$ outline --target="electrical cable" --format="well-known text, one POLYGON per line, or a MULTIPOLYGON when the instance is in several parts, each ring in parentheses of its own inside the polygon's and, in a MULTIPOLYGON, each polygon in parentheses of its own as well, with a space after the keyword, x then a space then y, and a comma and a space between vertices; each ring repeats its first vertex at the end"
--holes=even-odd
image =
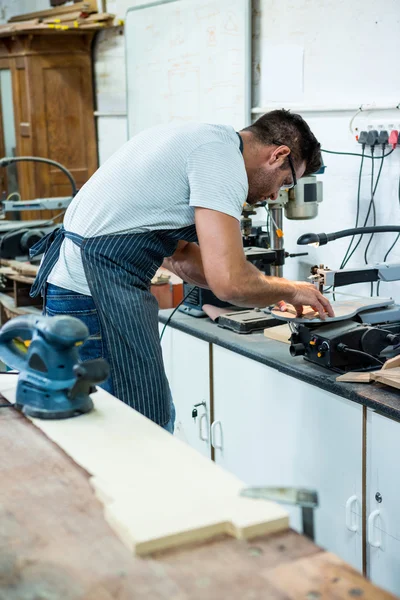
MULTIPOLYGON (((373 225, 376 226, 376 211, 374 197, 374 161, 372 161, 371 166, 371 193, 370 206, 372 206, 373 212, 373 225)), ((371 234, 368 242, 364 251, 364 262, 367 266, 368 250, 372 240, 374 234, 371 234)), ((370 287, 370 296, 373 297, 373 282, 371 282, 370 287)), ((375 154, 374 153, 374 146, 371 146, 370 151, 371 149, 371 155, 375 154)), ((383 164, 384 158, 381 159, 381 168, 383 164)), ((382 154, 384 156, 384 149, 382 154)))
POLYGON ((165 323, 159 338, 160 343, 162 339, 165 331, 173 316, 178 309, 193 291, 192 287, 189 291, 174 309, 167 319, 166 323, 165 323))
POLYGON ((385 364, 380 360, 374 356, 368 353, 362 351, 345 347, 342 351, 346 353, 350 353, 359 355, 373 360, 379 364, 381 365, 385 364))
MULTIPOLYGON (((371 172, 372 170, 371 181, 371 200, 373 208, 373 225, 376 225, 376 216, 375 195, 375 191, 373 183, 373 170, 374 164, 372 161, 372 167, 371 172)), ((364 252, 364 261, 367 266, 368 263, 368 251, 371 243, 375 233, 372 233, 369 240, 364 252)), ((382 148, 382 154, 380 167, 378 172, 377 181, 379 181, 383 166, 385 158, 384 156, 385 152, 385 146, 383 143, 382 148)), ((371 282, 371 290, 374 288, 371 282)), ((373 148, 371 148, 372 153, 373 148)))
POLYGON ((74 178, 70 171, 60 163, 56 161, 49 159, 40 157, 28 156, 22 156, 17 157, 4 157, 0 159, 0 166, 6 167, 14 162, 28 161, 26 162, 39 162, 49 164, 55 166, 61 170, 65 174, 69 180, 72 188, 72 196, 74 197, 77 192, 77 186, 74 178))
MULTIPOLYGON (((362 154, 358 153, 346 152, 337 151, 333 151, 321 148, 321 152, 327 153, 330 154, 348 156, 353 156, 362 157, 362 154)), ((368 158, 374 160, 381 160, 382 157, 378 156, 370 156, 366 155, 365 158, 368 158)), ((394 149, 393 149, 384 155, 384 159, 385 158, 391 155, 394 151, 394 149)))
POLYGON ((19 192, 12 192, 6 197, 6 201, 10 200, 13 196, 17 196, 18 197, 18 201, 21 201, 21 196, 19 192))
MULTIPOLYGON (((346 260, 340 268, 344 268, 348 263, 352 257, 359 246, 363 238, 363 233, 359 238, 356 244, 350 254, 346 259, 346 260)), ((381 172, 381 168, 378 173, 378 176, 375 183, 373 191, 373 195, 375 195, 379 183, 381 172)), ((370 213, 372 208, 372 205, 371 200, 370 202, 367 214, 364 221, 364 225, 363 226, 365 227, 368 221, 370 213)), ((382 159, 382 156, 377 158, 382 159)), ((387 154, 383 156, 386 158, 387 154)))
MULTIPOLYGON (((394 241, 386 253, 383 260, 384 264, 386 262, 389 255, 392 251, 393 249, 396 245, 400 237, 400 232, 399 232, 396 237, 394 241)), ((398 194, 399 206, 400 208, 400 175, 399 177, 398 190, 398 194)), ((380 285, 381 281, 378 281, 377 286, 377 294, 379 297, 380 285)))
MULTIPOLYGON (((363 144, 362 149, 361 161, 360 165, 358 183, 357 199, 357 203, 356 218, 355 227, 358 227, 358 223, 360 215, 360 204, 361 188, 362 174, 365 155, 365 144, 363 144)), ((356 236, 354 234, 351 239, 344 257, 340 266, 340 269, 342 269, 346 263, 346 260, 356 236)))

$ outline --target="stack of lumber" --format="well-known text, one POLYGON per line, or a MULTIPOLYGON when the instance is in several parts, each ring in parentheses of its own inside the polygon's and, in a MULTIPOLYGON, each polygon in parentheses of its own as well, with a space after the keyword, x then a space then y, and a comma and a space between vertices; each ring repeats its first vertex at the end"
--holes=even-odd
POLYGON ((0 26, 0 35, 8 35, 13 33, 50 31, 54 30, 61 31, 67 31, 79 29, 90 30, 95 30, 113 26, 115 15, 108 13, 101 13, 97 12, 97 0, 85 0, 72 5, 56 7, 49 9, 12 17, 8 23, 0 26))

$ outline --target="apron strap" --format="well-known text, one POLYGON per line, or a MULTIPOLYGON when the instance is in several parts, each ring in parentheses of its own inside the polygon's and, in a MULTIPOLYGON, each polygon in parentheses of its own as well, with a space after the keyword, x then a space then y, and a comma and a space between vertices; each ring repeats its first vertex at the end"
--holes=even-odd
POLYGON ((70 239, 80 247, 84 237, 66 231, 62 225, 45 236, 32 247, 29 252, 30 258, 43 254, 44 256, 37 275, 30 291, 30 297, 36 297, 42 293, 45 287, 48 278, 51 272, 58 260, 62 243, 65 237, 70 239))

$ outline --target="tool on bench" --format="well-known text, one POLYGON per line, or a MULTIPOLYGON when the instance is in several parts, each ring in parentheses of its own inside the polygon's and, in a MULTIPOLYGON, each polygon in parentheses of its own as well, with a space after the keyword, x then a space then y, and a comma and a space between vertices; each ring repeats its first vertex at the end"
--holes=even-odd
POLYGON ((15 407, 28 416, 46 419, 63 419, 89 412, 94 407, 90 396, 95 390, 94 384, 104 382, 110 373, 108 363, 103 359, 80 362, 77 348, 82 345, 89 336, 89 331, 85 324, 76 318, 67 316, 46 316, 22 315, 7 322, 0 330, 0 358, 10 367, 19 370, 15 407), (25 343, 25 350, 21 349, 21 340, 25 343))
MULTIPOLYGON (((399 352, 400 338, 400 305, 396 304, 391 299, 371 298, 347 300, 348 313, 338 314, 337 309, 347 303, 332 303, 335 313, 335 318, 327 317, 325 321, 306 315, 301 319, 288 318, 292 331, 290 353, 294 356, 303 355, 307 360, 341 373, 349 371, 374 369, 399 352)), ((356 283, 391 282, 400 280, 400 264, 378 263, 353 268, 333 270, 322 265, 313 267, 310 279, 322 293, 326 286, 335 288, 356 283)), ((305 233, 296 241, 300 245, 324 245, 331 241, 345 237, 371 233, 400 232, 400 225, 356 228, 329 233, 305 233)), ((284 313, 275 314, 276 318, 286 318, 284 313)))
POLYGON ((335 317, 327 317, 323 322, 315 312, 306 313, 302 318, 288 312, 273 311, 274 316, 279 320, 286 320, 290 325, 292 333, 291 337, 290 354, 294 356, 302 356, 309 361, 338 372, 371 368, 375 368, 389 357, 398 353, 397 347, 400 343, 400 306, 394 304, 394 300, 378 298, 353 298, 343 301, 332 302, 332 307, 335 313, 335 317))
POLYGON ((299 506, 302 512, 302 522, 303 532, 305 536, 312 540, 315 538, 314 529, 314 510, 318 505, 318 495, 316 491, 308 489, 289 487, 248 487, 241 490, 240 496, 256 499, 268 500, 283 504, 299 506))

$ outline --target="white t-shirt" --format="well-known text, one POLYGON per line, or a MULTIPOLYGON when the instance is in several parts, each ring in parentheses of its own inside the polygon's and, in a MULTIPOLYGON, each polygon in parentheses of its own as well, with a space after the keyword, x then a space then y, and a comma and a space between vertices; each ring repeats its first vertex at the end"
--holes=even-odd
MULTIPOLYGON (((85 237, 126 233, 140 233, 153 230, 176 229, 194 224, 194 207, 204 207, 228 214, 240 221, 242 206, 248 195, 248 182, 238 136, 233 127, 196 123, 181 125, 168 125, 149 129, 133 137, 106 161, 79 191, 68 208, 64 221, 65 229, 85 237)), ((84 271, 79 247, 66 238, 61 247, 60 256, 48 279, 49 283, 83 294, 90 295, 84 271)))

